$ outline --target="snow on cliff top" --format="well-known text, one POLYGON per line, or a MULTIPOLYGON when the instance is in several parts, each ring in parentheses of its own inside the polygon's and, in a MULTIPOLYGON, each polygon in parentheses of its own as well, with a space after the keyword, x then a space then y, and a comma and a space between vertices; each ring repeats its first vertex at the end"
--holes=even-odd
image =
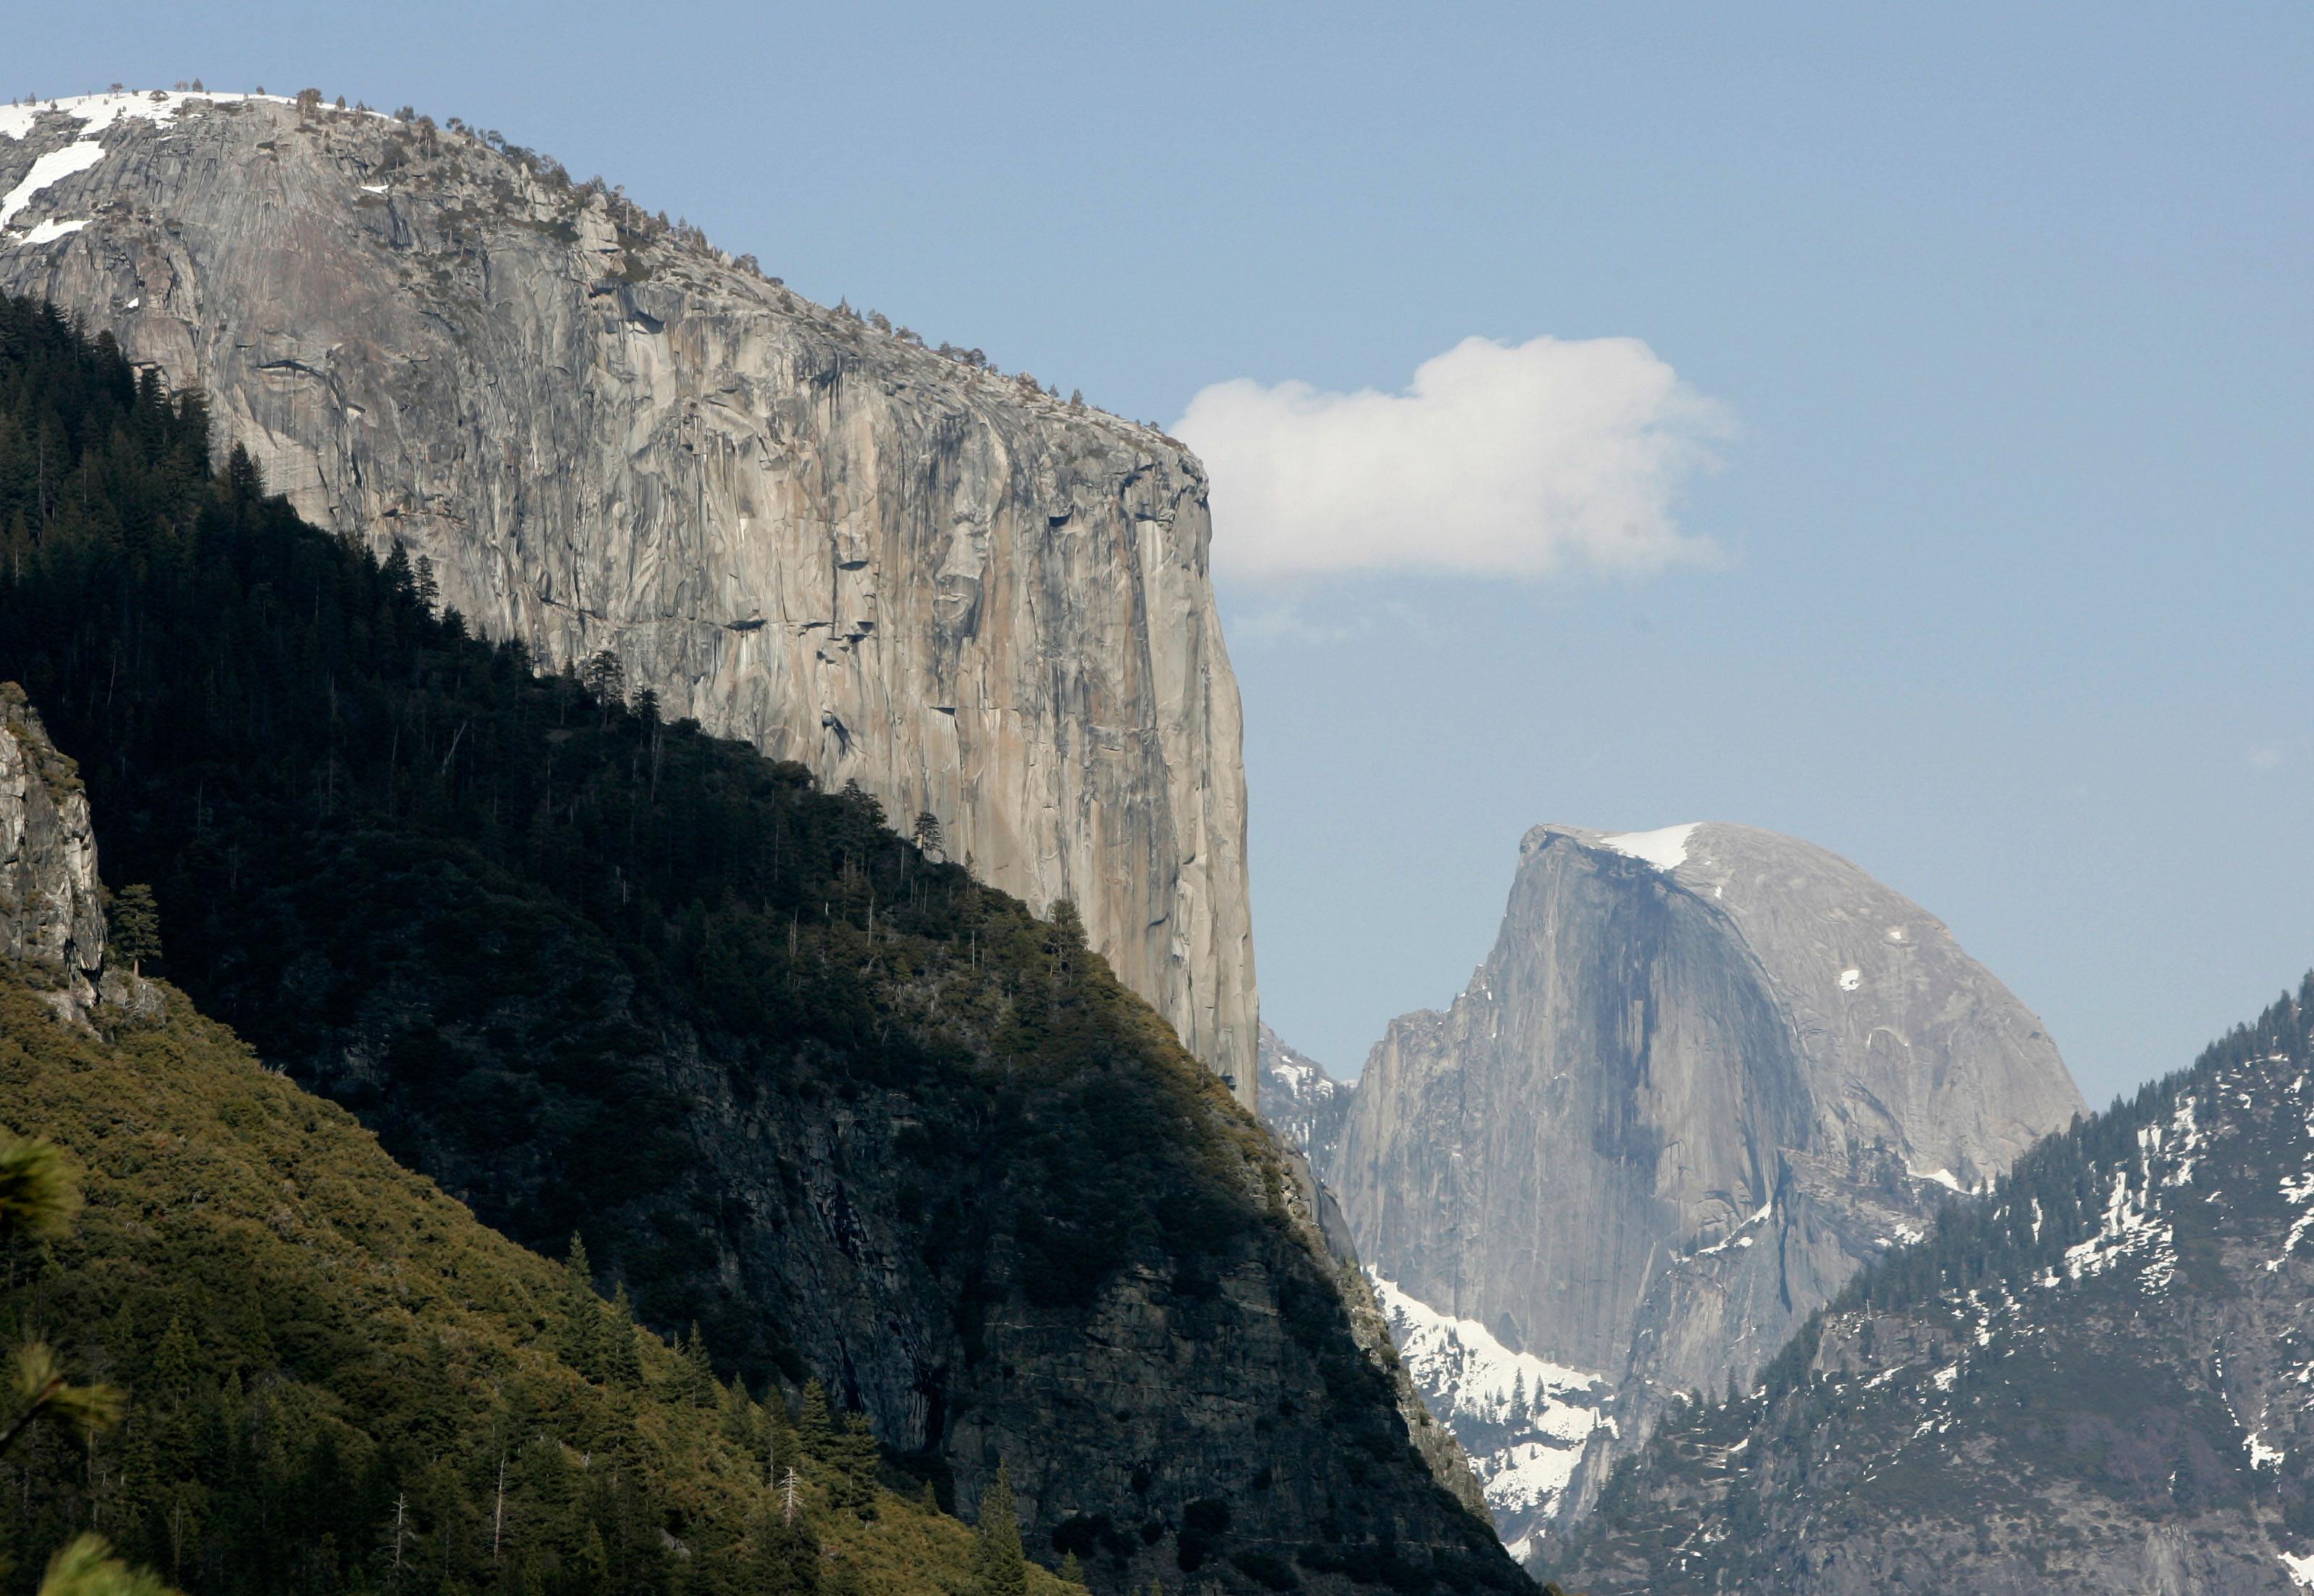
POLYGON ((1686 860, 1689 839, 1701 823, 1689 823, 1650 831, 1602 835, 1597 840, 1600 845, 1648 863, 1659 870, 1671 871, 1686 860))
POLYGON ((31 130, 39 118, 53 113, 68 114, 82 122, 84 136, 98 133, 126 119, 168 122, 187 104, 252 101, 287 104, 295 102, 286 96, 225 92, 157 90, 99 93, 0 106, 0 136, 20 141, 31 130))
MULTIPOLYGON (((292 104, 280 97, 224 93, 154 91, 102 93, 0 107, 0 135, 21 144, 44 115, 61 114, 78 119, 82 130, 74 143, 38 157, 29 172, 0 201, 0 230, 7 227, 41 191, 63 179, 96 166, 109 152, 94 136, 125 119, 146 119, 166 124, 188 103, 259 99, 292 104)), ((4 242, 37 245, 76 231, 86 224, 52 218, 37 225, 26 236, 4 242)))

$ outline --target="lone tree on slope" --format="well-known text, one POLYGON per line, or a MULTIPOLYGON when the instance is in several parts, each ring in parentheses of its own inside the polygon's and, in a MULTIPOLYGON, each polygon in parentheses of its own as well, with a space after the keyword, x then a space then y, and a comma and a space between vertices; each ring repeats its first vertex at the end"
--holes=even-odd
POLYGON ((136 884, 125 886, 115 898, 110 915, 113 952, 131 964, 132 973, 141 975, 141 963, 144 959, 163 957, 159 915, 153 892, 148 885, 136 884))

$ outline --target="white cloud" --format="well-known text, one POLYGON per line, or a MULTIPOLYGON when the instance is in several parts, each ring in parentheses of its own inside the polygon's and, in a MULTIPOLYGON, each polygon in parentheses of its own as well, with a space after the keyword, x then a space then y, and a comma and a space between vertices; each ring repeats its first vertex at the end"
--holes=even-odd
POLYGON ((1531 577, 1572 569, 1642 574, 1713 555, 1710 542, 1681 533, 1672 513, 1684 481, 1714 463, 1709 445, 1730 428, 1725 409, 1695 392, 1643 342, 1624 338, 1568 341, 1544 337, 1514 347, 1475 336, 1422 364, 1406 393, 1321 392, 1298 381, 1268 386, 1243 378, 1202 389, 1171 430, 1201 454, 1213 475, 1214 561, 1223 575, 1248 578, 1360 570, 1417 569, 1531 577))

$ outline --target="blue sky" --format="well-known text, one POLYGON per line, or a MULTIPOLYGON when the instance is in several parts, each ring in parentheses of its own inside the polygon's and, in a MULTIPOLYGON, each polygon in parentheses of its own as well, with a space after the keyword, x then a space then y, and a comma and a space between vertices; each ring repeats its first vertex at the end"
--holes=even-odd
MULTIPOLYGON (((1170 422, 1216 383, 1394 393, 1462 340, 1633 339, 1721 416, 1713 469, 1668 472, 1655 485, 1670 534, 1711 557, 1516 572, 1425 568, 1421 526, 1380 569, 1232 569, 1229 482, 1215 481, 1223 609, 1246 700, 1259 976, 1272 1021, 1338 1071, 1353 1071, 1392 1013, 1450 1001, 1491 940, 1522 830, 1546 818, 1625 829, 1718 817, 1780 828, 1829 845, 1923 903, 2045 1018, 2093 1100, 2177 1064, 2314 963, 2314 8, 2139 6, 550 6, 110 5, 13 20, 1 95, 174 83, 323 92, 461 117, 614 181, 821 300, 846 297, 1128 415, 1170 422)), ((1454 475, 1520 484, 1537 453, 1506 432, 1497 458, 1454 475)), ((1463 501, 1423 485, 1404 515, 1463 501)))

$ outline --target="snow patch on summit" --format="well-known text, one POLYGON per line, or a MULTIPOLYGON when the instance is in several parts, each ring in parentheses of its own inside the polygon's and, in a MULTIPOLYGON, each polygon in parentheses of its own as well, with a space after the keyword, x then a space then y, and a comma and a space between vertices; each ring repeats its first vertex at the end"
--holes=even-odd
POLYGON ((1651 831, 1609 834, 1597 838, 1600 845, 1650 864, 1658 870, 1669 872, 1686 861, 1690 838, 1701 823, 1688 823, 1651 831))
POLYGON ((104 146, 93 140, 84 139, 38 157, 26 176, 0 200, 0 228, 5 228, 42 190, 63 179, 92 168, 102 160, 106 153, 104 146))
MULTIPOLYGON (((290 104, 296 102, 283 96, 206 91, 152 91, 108 93, 0 106, 0 137, 22 144, 45 116, 64 115, 80 122, 79 137, 71 144, 39 156, 25 177, 0 199, 0 230, 4 230, 42 190, 66 177, 92 169, 104 159, 109 150, 95 136, 126 120, 146 120, 164 126, 189 107, 250 101, 290 104)), ((24 238, 0 242, 38 245, 75 231, 87 224, 49 221, 40 224, 24 238)))

